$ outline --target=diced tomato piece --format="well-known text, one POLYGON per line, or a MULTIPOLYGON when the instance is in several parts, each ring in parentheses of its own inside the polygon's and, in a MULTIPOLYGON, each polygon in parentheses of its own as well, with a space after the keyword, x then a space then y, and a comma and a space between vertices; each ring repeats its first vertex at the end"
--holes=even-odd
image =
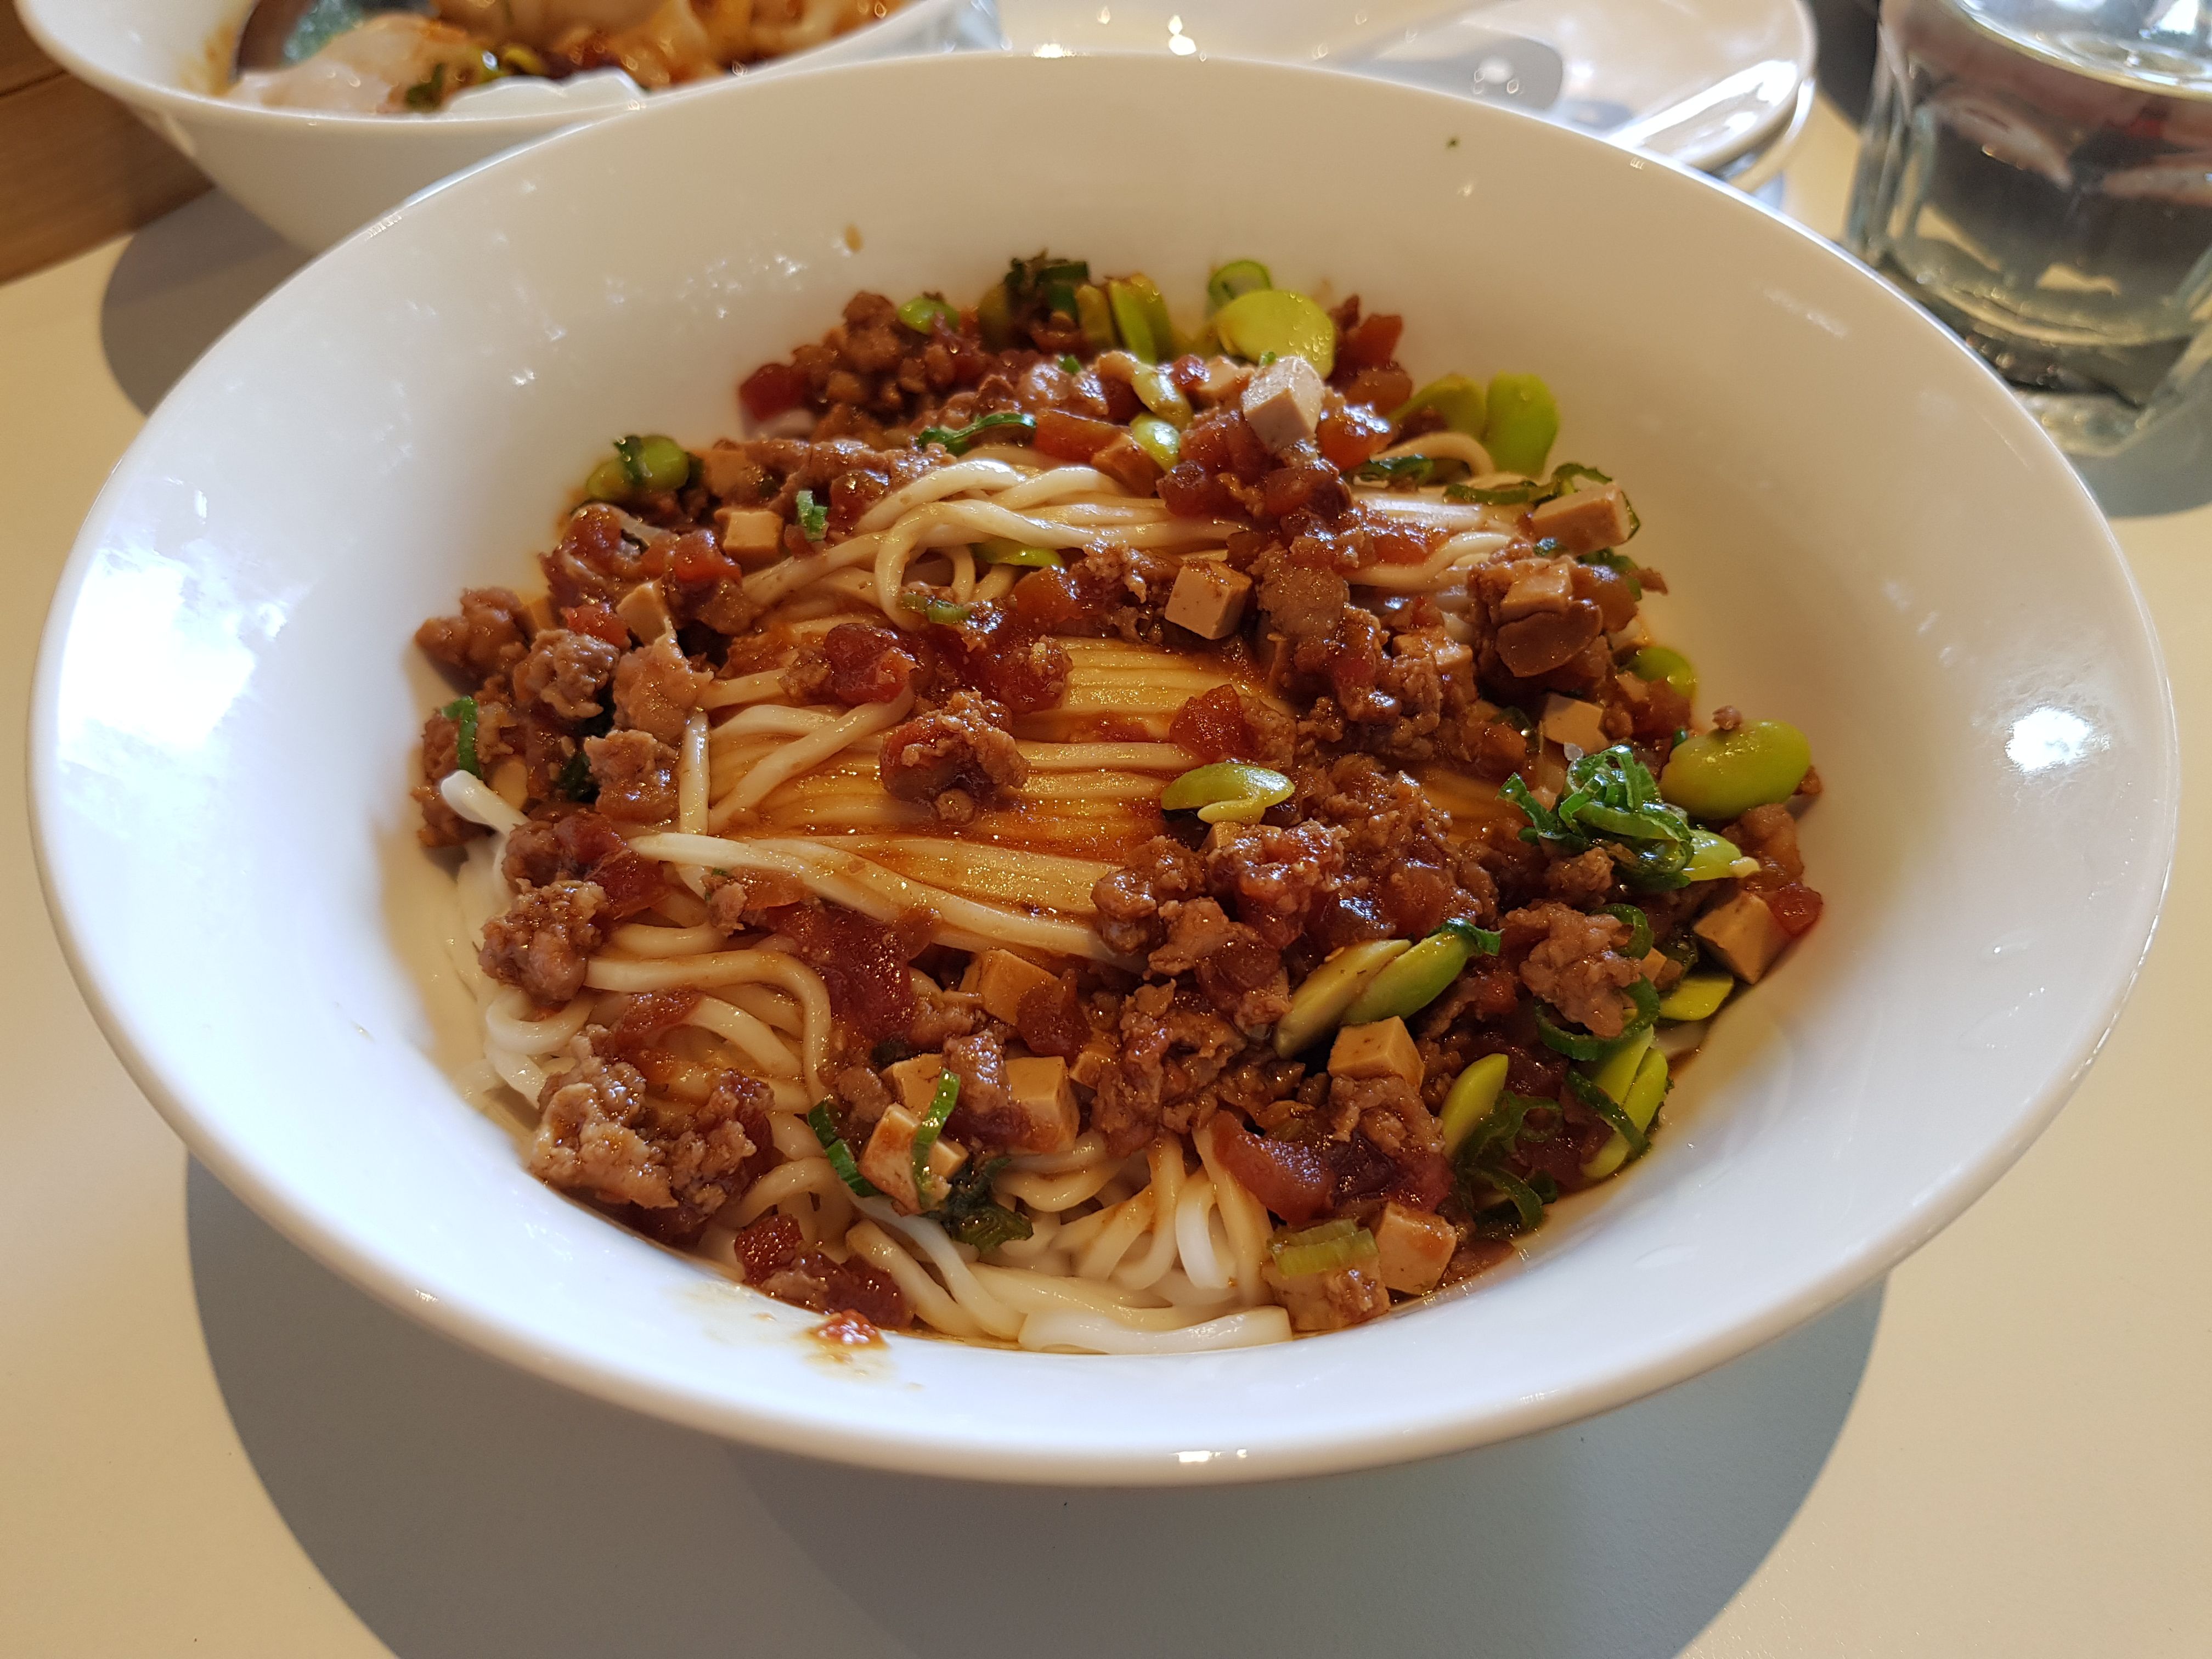
POLYGON ((1389 422, 1369 406, 1348 403, 1341 411, 1326 416, 1322 422, 1318 435, 1322 453, 1330 463, 1346 472, 1353 471, 1387 446, 1391 429, 1389 422))
POLYGON ((588 635, 622 649, 627 649, 630 643, 630 635, 627 626, 611 608, 601 602, 593 601, 563 608, 561 613, 564 625, 570 632, 588 635))
POLYGON ((1403 327, 1403 316, 1389 313, 1370 314, 1340 335, 1337 352, 1337 365, 1355 371, 1381 368, 1392 362, 1403 327))
POLYGON ((1123 428, 1109 422, 1055 409, 1039 415, 1033 447, 1040 452, 1060 460, 1086 464, 1099 452, 1127 434, 1123 428))
POLYGON ((1259 742, 1235 688, 1225 684, 1189 698, 1173 718, 1169 734, 1171 741, 1210 763, 1232 758, 1255 759, 1259 742))
POLYGON ((1307 1143, 1260 1137, 1224 1117, 1214 1130, 1214 1147, 1224 1167, 1269 1210, 1292 1226, 1304 1225, 1329 1206, 1334 1174, 1319 1149, 1307 1143))
POLYGON ((1791 882, 1762 896, 1780 928, 1793 938, 1802 935, 1818 921, 1825 905, 1821 894, 1801 884, 1791 882))
POLYGON ((799 406, 805 399, 808 385, 804 371, 789 362, 772 362, 763 365, 739 384, 738 397, 747 414, 756 421, 768 421, 799 406))

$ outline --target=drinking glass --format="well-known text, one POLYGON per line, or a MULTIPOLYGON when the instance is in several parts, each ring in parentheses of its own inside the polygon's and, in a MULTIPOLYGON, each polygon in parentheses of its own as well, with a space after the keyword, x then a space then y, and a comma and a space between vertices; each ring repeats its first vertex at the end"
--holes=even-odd
POLYGON ((1847 224, 1847 245, 1954 330, 2012 383, 2061 447, 2079 456, 2117 455, 2151 426, 2212 386, 2212 0, 1883 0, 1878 62, 1847 224))

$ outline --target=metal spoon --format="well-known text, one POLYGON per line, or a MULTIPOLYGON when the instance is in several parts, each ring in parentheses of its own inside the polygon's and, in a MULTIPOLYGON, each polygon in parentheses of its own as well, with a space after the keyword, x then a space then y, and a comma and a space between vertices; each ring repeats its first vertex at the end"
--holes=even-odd
POLYGON ((241 29, 235 58, 236 71, 283 69, 305 60, 334 38, 381 12, 401 11, 428 15, 434 12, 434 0, 258 0, 241 29))

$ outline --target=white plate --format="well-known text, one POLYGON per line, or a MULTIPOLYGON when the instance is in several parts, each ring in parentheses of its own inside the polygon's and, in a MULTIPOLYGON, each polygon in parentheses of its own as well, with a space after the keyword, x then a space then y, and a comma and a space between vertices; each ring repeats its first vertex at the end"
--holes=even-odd
POLYGON ((36 844, 64 947, 118 1054, 200 1158, 306 1248, 398 1307, 531 1370, 677 1420, 788 1450, 950 1475, 1119 1484, 1288 1475, 1419 1456, 1545 1427, 1681 1380, 1836 1304, 1931 1236, 2004 1170, 2056 1112, 2109 1029, 2147 945, 2173 849, 2179 759, 2158 651, 2118 549, 2075 473, 1999 381, 1949 335, 1862 265, 1726 188, 1559 127, 1381 81, 1243 63, 971 54, 759 79, 554 137, 423 196, 295 277, 206 354, 147 423, 91 512, 60 584, 38 668, 28 753, 36 844), (1737 1001, 1675 1093, 1651 1157, 1536 1233, 1523 1264, 1361 1328, 1267 1348, 1152 1359, 1008 1352, 911 1338, 845 1364, 806 1334, 813 1317, 730 1285, 534 1182, 510 1139, 447 1083, 477 1024, 441 955, 453 883, 416 843, 409 785, 424 709, 448 696, 409 639, 465 585, 526 582, 579 475, 616 432, 665 429, 696 444, 735 427, 734 379, 831 325, 852 291, 974 293, 1041 246, 1152 276, 1191 321, 1212 263, 1261 257, 1283 282, 1402 312, 1413 373, 1540 371, 1565 411, 1559 454, 1607 467, 1632 489, 1645 526, 1636 550, 1673 580, 1653 625, 1697 661, 1706 696, 1803 726, 1826 784, 1803 843, 1827 911, 1781 969, 1737 1001), (1105 116, 1171 111, 1174 150, 1092 141, 1105 116), (923 190, 884 152, 885 133, 940 135, 923 190))
POLYGON ((1717 169, 1769 142, 1787 127, 1814 70, 1815 29, 1801 0, 1000 0, 1000 15, 1011 46, 1029 52, 1138 50, 1323 64, 1521 108, 1702 169, 1717 169))

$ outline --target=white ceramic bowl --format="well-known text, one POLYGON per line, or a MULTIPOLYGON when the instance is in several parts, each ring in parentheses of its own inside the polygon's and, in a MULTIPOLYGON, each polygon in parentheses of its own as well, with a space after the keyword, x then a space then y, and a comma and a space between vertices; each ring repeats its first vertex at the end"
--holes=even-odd
MULTIPOLYGON (((240 104, 210 94, 222 82, 220 64, 252 0, 15 0, 37 44, 71 72, 121 100, 237 200, 291 241, 311 251, 325 248, 437 180, 511 148, 567 127, 627 112, 621 108, 398 116, 324 113, 240 104)), ((908 0, 888 18, 745 71, 755 81, 792 70, 1000 43, 993 0, 908 0)), ((688 97, 720 83, 710 82, 652 94, 652 102, 688 97)), ((747 165, 780 164, 781 142, 747 165)))
POLYGON ((37 836, 52 907, 94 1012, 134 1074, 199 1158, 304 1247, 398 1306, 542 1374, 690 1425, 809 1454, 947 1474, 1127 1483, 1285 1475, 1421 1455, 1547 1426, 1678 1381, 1814 1315, 1891 1267, 1993 1182, 2057 1109, 2112 1021, 2148 939, 2174 838, 2176 736, 2150 629, 2101 517, 2054 448, 1977 360, 1862 267, 1728 190, 1559 128, 1376 81, 1252 64, 972 55, 764 80, 562 137, 457 179, 304 270, 208 353, 151 419, 93 510, 59 589, 38 674, 31 747, 37 836), (416 845, 406 788, 422 710, 442 693, 409 637, 465 583, 526 581, 575 478, 614 432, 666 428, 697 444, 734 427, 733 379, 828 325, 852 290, 973 292, 1039 246, 1150 274, 1187 304, 1214 261, 1261 256, 1285 282, 1403 312, 1414 370, 1540 371, 1566 412, 1560 453, 1606 466, 1632 488, 1646 527, 1637 550, 1673 579, 1657 621, 1698 662, 1708 697, 1802 723, 1828 787, 1804 831, 1827 915, 1778 973, 1740 1000, 1676 1094, 1653 1157, 1538 1233, 1522 1266, 1352 1333, 1212 1356, 1130 1358, 1028 1354, 898 1338, 884 1356, 833 1364, 799 1313, 720 1280, 537 1185, 503 1132, 463 1104, 441 1070, 466 1054, 473 1008, 439 964, 449 883, 416 845), (1067 110, 1176 108, 1172 152, 1051 141, 1067 110), (915 182, 885 163, 880 134, 938 131, 957 112, 959 155, 915 182), (780 145, 777 167, 690 168, 683 158, 780 145))

